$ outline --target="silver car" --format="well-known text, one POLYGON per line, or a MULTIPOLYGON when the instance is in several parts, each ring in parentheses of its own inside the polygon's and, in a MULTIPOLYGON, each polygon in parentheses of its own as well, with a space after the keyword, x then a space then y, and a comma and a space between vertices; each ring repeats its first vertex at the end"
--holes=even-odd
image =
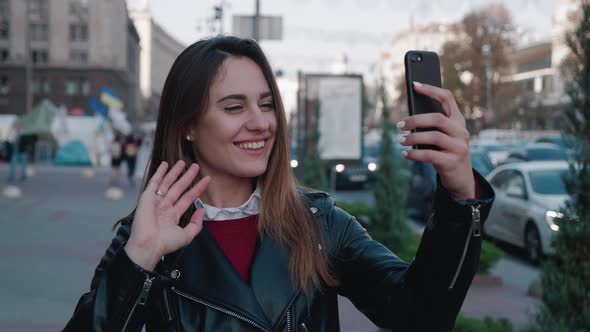
POLYGON ((554 250, 551 241, 553 236, 559 229, 560 220, 563 216, 559 209, 564 206, 569 196, 566 191, 563 176, 569 172, 569 166, 567 162, 558 161, 526 162, 506 164, 495 169, 486 177, 496 191, 496 199, 484 228, 484 232, 488 236, 517 246, 525 249, 530 260, 536 263, 546 254, 552 254, 554 250))

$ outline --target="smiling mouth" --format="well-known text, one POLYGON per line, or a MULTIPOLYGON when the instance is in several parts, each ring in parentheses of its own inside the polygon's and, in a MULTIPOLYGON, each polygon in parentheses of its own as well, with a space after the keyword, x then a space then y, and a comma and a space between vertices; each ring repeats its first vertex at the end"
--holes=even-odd
POLYGON ((259 141, 243 143, 236 143, 235 145, 242 149, 247 150, 259 150, 263 148, 264 148, 266 142, 265 140, 261 140, 259 141))

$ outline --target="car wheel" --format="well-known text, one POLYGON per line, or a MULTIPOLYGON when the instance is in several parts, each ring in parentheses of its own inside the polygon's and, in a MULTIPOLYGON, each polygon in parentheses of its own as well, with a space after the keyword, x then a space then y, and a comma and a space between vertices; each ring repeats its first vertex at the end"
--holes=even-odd
POLYGON ((525 233, 525 248, 528 259, 534 264, 538 264, 543 256, 543 252, 542 248, 541 241, 537 228, 533 224, 529 223, 526 228, 525 233))

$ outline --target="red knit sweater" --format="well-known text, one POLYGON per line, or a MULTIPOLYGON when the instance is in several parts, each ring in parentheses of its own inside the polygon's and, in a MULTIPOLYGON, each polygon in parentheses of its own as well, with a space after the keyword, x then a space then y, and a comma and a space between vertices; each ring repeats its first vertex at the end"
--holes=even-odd
POLYGON ((258 233, 257 226, 258 215, 254 215, 248 217, 237 219, 218 221, 204 221, 204 225, 212 235, 225 255, 243 280, 247 283, 249 283, 250 268, 255 250, 258 233))

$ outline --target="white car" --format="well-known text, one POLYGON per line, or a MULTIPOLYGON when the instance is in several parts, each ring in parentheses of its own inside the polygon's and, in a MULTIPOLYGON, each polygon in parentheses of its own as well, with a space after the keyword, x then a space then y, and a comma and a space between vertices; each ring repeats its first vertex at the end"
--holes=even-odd
POLYGON ((553 235, 559 230, 559 224, 563 214, 559 211, 569 197, 566 191, 563 176, 569 172, 569 164, 564 161, 544 161, 542 162, 524 162, 507 164, 499 167, 492 171, 487 177, 495 191, 496 198, 484 227, 484 231, 487 236, 512 244, 525 249, 530 260, 536 263, 544 255, 553 253, 552 240, 553 235))

